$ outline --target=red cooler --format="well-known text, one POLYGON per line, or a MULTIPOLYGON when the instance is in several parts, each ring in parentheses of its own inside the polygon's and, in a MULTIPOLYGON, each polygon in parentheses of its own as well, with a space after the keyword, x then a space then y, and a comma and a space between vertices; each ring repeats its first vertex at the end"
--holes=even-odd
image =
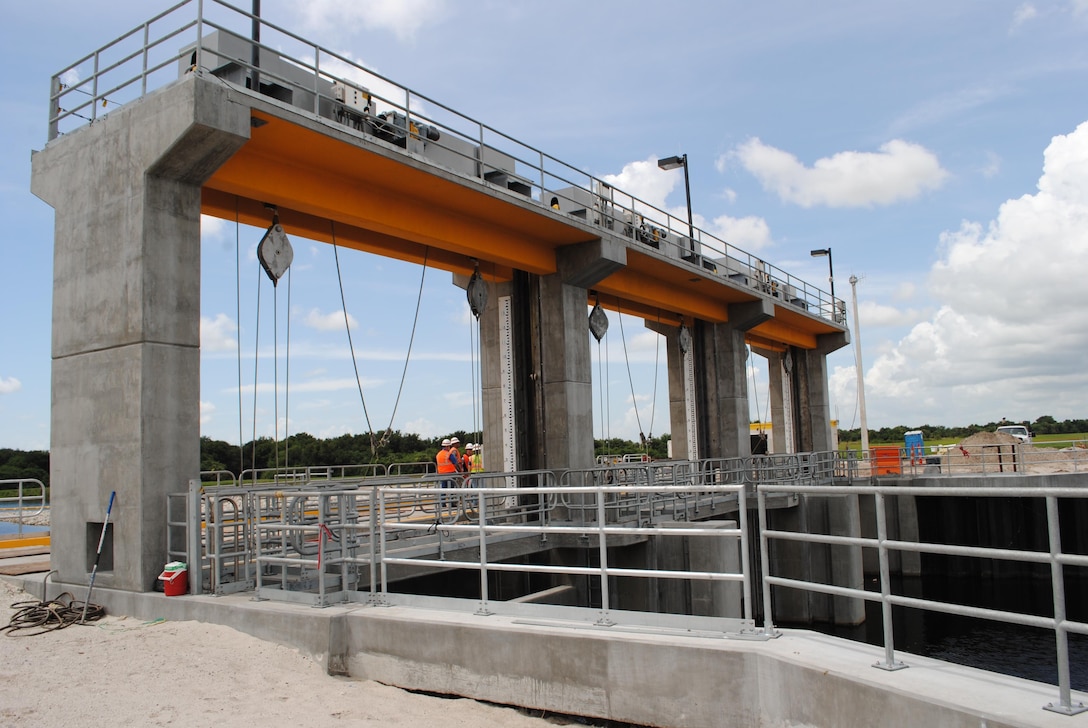
POLYGON ((166 565, 163 571, 158 577, 163 583, 165 596, 178 596, 186 594, 188 590, 187 565, 183 562, 171 562, 166 565))

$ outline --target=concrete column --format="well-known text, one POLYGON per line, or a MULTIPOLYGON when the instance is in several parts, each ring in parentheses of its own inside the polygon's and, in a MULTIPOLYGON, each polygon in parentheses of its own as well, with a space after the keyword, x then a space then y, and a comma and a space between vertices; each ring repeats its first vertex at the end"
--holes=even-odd
POLYGON ((700 457, 721 458, 750 456, 750 420, 747 381, 745 331, 773 316, 773 305, 768 301, 761 300, 746 304, 734 304, 729 307, 729 323, 711 324, 697 321, 693 334, 696 358, 697 417, 699 425, 700 457))
MULTIPOLYGON (((745 332, 773 316, 773 305, 766 301, 730 305, 729 323, 714 324, 698 321, 691 322, 696 378, 696 424, 700 458, 745 456, 750 454, 750 437, 747 381, 745 332)), ((675 459, 689 459, 687 404, 685 400, 683 361, 679 340, 680 327, 661 322, 646 320, 646 327, 667 337, 668 373, 672 454, 675 459)))
POLYGON ((679 339, 680 327, 657 321, 645 320, 645 327, 665 337, 666 341, 669 409, 672 458, 680 460, 689 459, 686 408, 684 396, 684 374, 679 339))
POLYGON ((797 452, 818 452, 831 450, 833 439, 830 423, 831 417, 828 388, 826 355, 850 343, 846 332, 819 336, 817 349, 808 350, 791 347, 790 351, 793 361, 793 375, 796 418, 796 432, 797 452))
POLYGON ((249 109, 232 101, 222 85, 193 75, 101 118, 93 124, 57 139, 32 157, 32 190, 55 209, 51 438, 52 562, 61 583, 87 583, 111 490, 117 493, 96 585, 131 591, 149 591, 166 560, 166 494, 182 491, 199 470, 200 187, 249 138, 249 109))
POLYGON ((592 374, 587 305, 588 288, 627 263, 624 245, 602 239, 557 249, 557 274, 541 277, 518 273, 511 283, 495 284, 487 307, 481 316, 482 380, 484 409, 485 464, 490 469, 530 469, 546 467, 552 469, 587 468, 593 465, 592 374), (503 306, 508 306, 509 330, 512 346, 508 361, 504 363, 501 345, 503 306), (516 455, 510 458, 506 452, 510 445, 502 435, 509 419, 515 420, 516 455), (513 380, 505 383, 501 376, 504 366, 509 367, 513 380), (512 386, 504 397, 503 390, 512 386))
POLYGON ((785 390, 787 383, 784 368, 783 356, 782 352, 765 349, 752 348, 754 352, 766 358, 767 363, 769 394, 769 409, 768 416, 772 425, 769 452, 777 454, 783 454, 791 452, 791 438, 788 431, 792 418, 788 416, 785 406, 785 390))

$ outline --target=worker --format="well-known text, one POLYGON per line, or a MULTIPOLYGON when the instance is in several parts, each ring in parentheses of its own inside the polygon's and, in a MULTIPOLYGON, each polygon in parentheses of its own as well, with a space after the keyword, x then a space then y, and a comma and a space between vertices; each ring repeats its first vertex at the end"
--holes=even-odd
MULTIPOLYGON (((452 440, 447 438, 441 441, 441 448, 436 455, 436 464, 437 472, 441 475, 458 472, 460 468, 459 460, 455 450, 452 447, 452 440)), ((444 489, 453 487, 453 481, 450 479, 442 479, 439 486, 444 489)), ((446 504, 446 497, 440 497, 440 508, 445 508, 446 504)))
POLYGON ((482 446, 480 443, 476 443, 473 447, 471 455, 469 459, 469 472, 483 472, 482 451, 482 446))
POLYGON ((474 454, 475 444, 471 442, 468 442, 465 447, 465 452, 462 458, 463 471, 465 474, 464 484, 467 488, 469 485, 469 478, 468 473, 471 473, 471 465, 473 454, 474 454))
POLYGON ((456 436, 450 437, 451 448, 450 446, 451 451, 456 457, 452 458, 457 466, 457 472, 467 472, 467 464, 464 460, 458 446, 460 442, 456 436))

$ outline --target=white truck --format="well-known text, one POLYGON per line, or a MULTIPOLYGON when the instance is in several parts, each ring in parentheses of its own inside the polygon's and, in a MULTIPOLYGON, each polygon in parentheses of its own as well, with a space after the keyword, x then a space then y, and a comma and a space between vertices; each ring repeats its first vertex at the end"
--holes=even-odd
POLYGON ((998 426, 996 432, 1006 434, 1013 437, 1021 444, 1030 444, 1033 433, 1022 425, 998 426))

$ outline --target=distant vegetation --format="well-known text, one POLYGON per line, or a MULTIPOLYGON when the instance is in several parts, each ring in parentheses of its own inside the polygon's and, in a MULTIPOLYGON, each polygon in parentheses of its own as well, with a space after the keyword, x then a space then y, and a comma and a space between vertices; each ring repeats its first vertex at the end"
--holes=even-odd
MULTIPOLYGON (((423 438, 414 434, 394 431, 384 438, 379 434, 344 435, 328 439, 318 439, 307 433, 292 434, 287 440, 276 443, 269 437, 246 443, 242 448, 223 441, 201 436, 201 471, 228 471, 238 475, 241 470, 253 468, 263 469, 276 467, 277 459, 280 467, 289 462, 291 466, 328 465, 350 465, 376 462, 384 464, 433 461, 442 438, 423 438)), ((24 451, 0 448, 0 480, 35 479, 49 485, 49 451, 24 451)), ((595 454, 619 456, 634 453, 645 453, 655 459, 667 457, 668 434, 646 440, 645 446, 625 439, 595 440, 595 454)), ((462 449, 475 436, 462 430, 449 434, 460 438, 462 449)), ((490 467, 486 442, 483 453, 485 466, 490 467)), ((0 486, 0 496, 6 490, 0 486)))
MULTIPOLYGON (((1034 422, 1005 420, 979 425, 975 424, 962 427, 949 427, 927 424, 869 429, 869 443, 903 444, 905 432, 919 429, 927 441, 958 441, 978 432, 991 432, 996 430, 998 426, 1022 424, 1038 436, 1059 435, 1073 435, 1088 432, 1088 419, 1076 419, 1059 421, 1050 416, 1041 416, 1034 422)), ((839 430, 839 443, 859 442, 861 438, 860 428, 839 430)))
MULTIPOLYGON (((292 466, 380 463, 430 462, 439 448, 440 438, 423 438, 414 434, 394 431, 384 438, 379 434, 344 435, 328 439, 318 439, 306 433, 296 433, 278 444, 268 437, 247 443, 241 448, 220 440, 201 437, 201 470, 225 470, 238 475, 241 469, 275 467, 277 460, 281 466, 289 460, 292 466)), ((1040 438, 1061 439, 1063 435, 1083 437, 1088 431, 1088 419, 1057 420, 1050 416, 1043 416, 1034 421, 1004 421, 961 427, 949 427, 927 424, 870 429, 870 443, 902 444, 906 431, 921 430, 927 442, 958 441, 980 431, 994 431, 999 425, 1024 424, 1040 438)), ((49 451, 28 451, 0 448, 0 480, 19 479, 37 479, 49 485, 49 451)), ((595 455, 617 456, 644 453, 655 459, 667 458, 669 433, 639 443, 618 438, 595 440, 595 455)), ((843 444, 860 441, 860 428, 839 431, 839 442, 843 444)), ((450 434, 458 437, 463 445, 475 438, 469 433, 459 431, 450 434)), ((484 461, 489 468, 487 446, 485 442, 484 461)))

